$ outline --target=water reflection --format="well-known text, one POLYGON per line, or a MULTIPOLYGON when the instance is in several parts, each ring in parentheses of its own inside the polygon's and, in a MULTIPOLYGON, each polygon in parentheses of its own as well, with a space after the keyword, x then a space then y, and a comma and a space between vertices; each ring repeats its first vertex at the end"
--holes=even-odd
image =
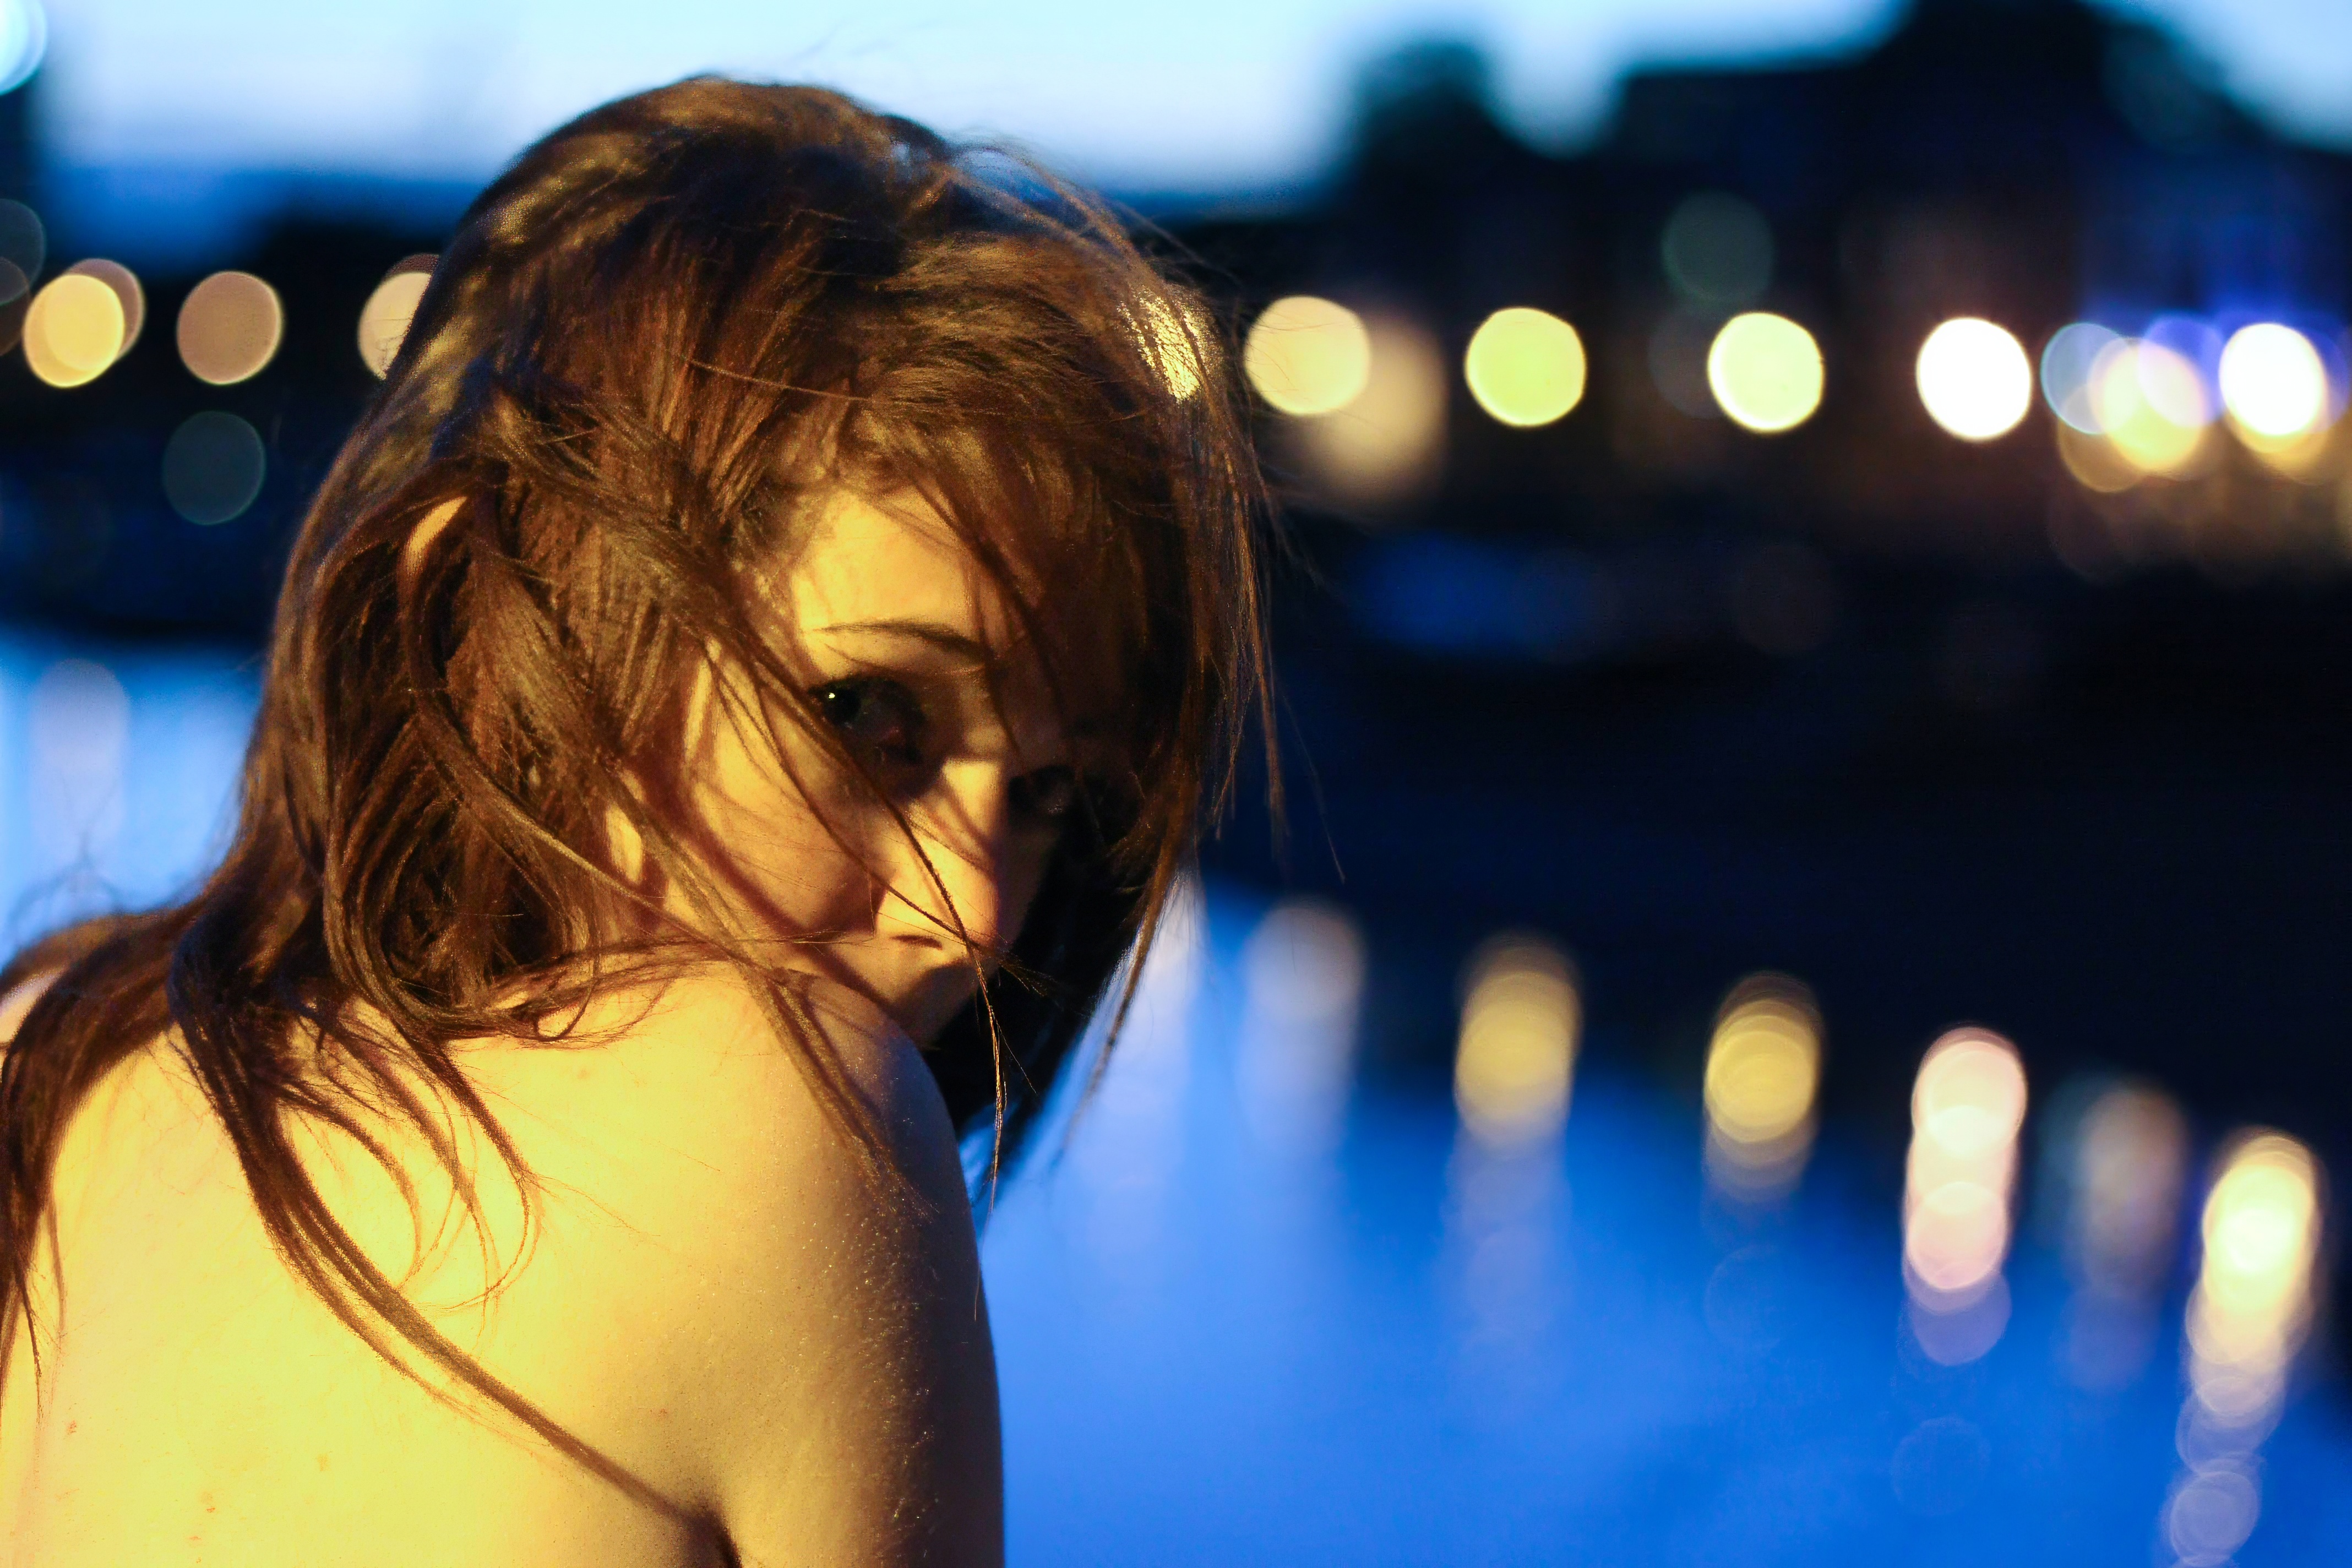
POLYGON ((2154 1351, 2161 1300, 2173 1268, 2188 1154, 2187 1121, 2172 1098, 2152 1085, 2127 1080, 2075 1087, 2069 1098, 2076 1102, 2050 1138, 2051 1179, 2063 1186, 2063 1248, 2072 1289, 2062 1337, 2062 1363, 2071 1382, 2091 1392, 2107 1393, 2126 1385, 2142 1373, 2154 1351))
POLYGON ((1583 1014, 1573 966, 1561 950, 1543 937, 1514 931, 1493 938, 1473 954, 1465 971, 1454 1079, 1459 1127, 1446 1171, 1445 1234, 1447 1273, 1455 1291, 1466 1368, 1489 1397, 1524 1392, 1532 1352, 1566 1294, 1559 1241, 1568 1213, 1569 1194, 1560 1147, 1570 1100, 1583 1014))
POLYGON ((1236 1035, 1235 1089, 1244 1122, 1261 1144, 1279 1153, 1328 1160, 1340 1141, 1354 1068, 1366 964, 1364 938, 1348 912, 1321 900, 1296 900, 1274 905, 1245 941, 1240 957, 1243 1011, 1236 1035))
POLYGON ((1196 881, 1186 879, 1171 894, 1160 928, 1140 975, 1122 1033, 1071 1131, 1067 1164, 1087 1205, 1087 1235, 1097 1261, 1115 1275, 1134 1283, 1150 1282, 1165 1254, 1166 1205, 1183 1162, 1185 1110, 1192 1077, 1193 1014, 1203 973, 1205 932, 1202 892, 1196 881))
POLYGON ((228 655, 73 654, 0 637, 0 940, 11 945, 61 921, 101 910, 143 906, 168 896, 204 868, 221 844, 254 700, 250 669, 228 655))
POLYGON ((1809 989, 1786 975, 1764 973, 1742 980, 1724 1000, 1710 1044, 1703 1089, 1708 1124, 1704 1163, 1712 1193, 1738 1208, 1759 1209, 1777 1205, 1793 1191, 1801 1176, 1813 1140, 1813 1104, 1821 1069, 1821 1019, 1809 989))
POLYGON ((2182 1568, 2215 1568, 2229 1562, 2252 1534, 2262 1514, 2260 1448, 2280 1420, 2290 1371, 2309 1328, 2321 1217, 2320 1168, 2307 1147, 2275 1131, 2255 1130, 2238 1134, 2226 1145, 2202 1215, 2203 1256, 2185 1328, 2189 1390, 2176 1433, 2183 1468, 2172 1486, 2161 1517, 2163 1535, 2182 1568))
POLYGON ((2002 1268, 2011 1238, 2011 1201, 2026 1100, 2025 1079, 2014 1047, 1997 1033, 1974 1027, 1952 1030, 1931 1046, 1917 1072, 1913 1097, 1914 1132, 1907 1163, 1905 1205, 1904 1272, 1909 1298, 1908 1323, 1918 1349, 1931 1361, 1952 1366, 1975 1360, 1990 1349, 2007 1325, 2010 1302, 2002 1268))
POLYGON ((1573 972, 1564 953, 1542 937, 1513 933, 1493 939, 1475 953, 1465 969, 1454 1068, 1454 1100, 1466 1133, 1498 1152, 1556 1142, 1568 1113, 1582 1016, 1573 972))
MULTIPOLYGON (((2073 1564, 2164 1549, 2158 1563, 2335 1560, 2345 1526, 2326 1480, 2351 1458, 2332 1401, 2286 1399, 2315 1318, 2326 1184, 2311 1151, 2275 1132, 2228 1142, 2201 1204, 2196 1304, 2185 1334, 2187 1388, 2145 1374, 2084 1402, 2039 1352, 1900 1368, 1884 1326, 1897 1257, 1894 1197, 1801 1083, 1801 992, 1753 980, 1724 1001, 1709 1124, 1769 1130, 1811 1111, 1801 1201, 1766 1237, 1722 1255, 1697 1217, 1689 1106, 1628 1068, 1616 1041, 1586 1050, 1583 994, 1559 945, 1522 935, 1482 948, 1463 985, 1455 1103, 1359 1072, 1370 919, 1331 905, 1188 888, 1142 984, 1131 1029, 1066 1149, 1008 1186, 985 1235, 988 1288, 1005 1388, 1007 1475, 1017 1554, 1023 1562, 1551 1562, 1570 1541, 1617 1562, 1806 1563, 1910 1555, 2073 1564), (1251 1033, 1329 1047, 1252 1058, 1251 1033), (1282 1204, 1315 1171, 1317 1203, 1282 1204)), ((80 894, 135 904, 164 896, 217 845, 252 700, 252 670, 230 656, 66 647, 0 638, 0 883, 24 932, 23 890, 77 865, 96 874, 80 894)), ((1962 1030, 1928 1055, 1915 1092, 1909 1270, 1991 1257, 1975 1309, 1913 1317, 1922 1349, 1948 1320, 2015 1300, 2020 1324, 2054 1324, 2063 1301, 2138 1300, 2168 1339, 2184 1326, 2163 1295, 2179 1257, 2189 1136, 2178 1107, 2150 1085, 2104 1081, 2086 1092, 2033 1184, 2064 1178, 2055 1257, 2011 1262, 2007 1221, 2027 1087, 2013 1048, 1995 1035, 1962 1030), (1920 1196, 1969 1174, 1998 1196, 1996 1246, 1949 1246, 1920 1196)))

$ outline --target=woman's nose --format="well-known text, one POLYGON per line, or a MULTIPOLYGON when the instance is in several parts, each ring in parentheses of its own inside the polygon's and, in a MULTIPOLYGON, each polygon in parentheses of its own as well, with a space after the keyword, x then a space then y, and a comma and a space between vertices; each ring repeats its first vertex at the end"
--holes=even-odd
POLYGON ((995 951, 1012 934, 1002 930, 1005 915, 1004 871, 1012 814, 1010 777, 1001 763, 974 762, 948 764, 932 790, 908 809, 915 843, 900 836, 886 861, 892 872, 877 925, 893 934, 927 937, 955 946, 961 938, 986 952, 995 951))

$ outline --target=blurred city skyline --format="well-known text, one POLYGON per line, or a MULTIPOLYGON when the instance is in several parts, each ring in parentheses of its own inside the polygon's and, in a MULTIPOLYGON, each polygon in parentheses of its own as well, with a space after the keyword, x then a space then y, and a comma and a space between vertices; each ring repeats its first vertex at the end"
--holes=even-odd
MULTIPOLYGON (((397 7, 325 7, 273 0, 195 8, 158 0, 48 0, 41 117, 52 154, 62 169, 290 170, 477 183, 535 135, 599 100, 699 70, 825 82, 956 134, 1013 139, 1082 177, 1129 193, 1279 192, 1325 173, 1340 152, 1354 86, 1367 62, 1415 37, 1455 37, 1488 53, 1504 121, 1534 143, 1560 149, 1590 138, 1608 119, 1617 81, 1641 66, 1853 55, 1885 37, 1908 0, 1316 0, 1277 6, 1206 0, 1174 12, 1015 0, 982 10, 929 0, 774 7, 722 0, 683 6, 516 4, 491 14, 457 0, 425 0, 397 7)), ((2102 0, 2101 9, 2168 25, 2258 116, 2285 134, 2352 146, 2352 37, 2328 0, 2102 0)), ((21 0, 0 0, 0 35, 24 32, 21 0)), ((2014 8, 2036 0, 1975 0, 2014 8)))

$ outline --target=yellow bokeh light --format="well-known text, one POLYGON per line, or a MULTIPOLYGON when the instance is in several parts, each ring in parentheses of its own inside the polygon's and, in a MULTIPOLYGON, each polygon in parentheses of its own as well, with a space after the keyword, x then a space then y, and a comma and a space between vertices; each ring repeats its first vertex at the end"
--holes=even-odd
POLYGON ((1811 1007, 1793 984, 1768 987, 1749 982, 1750 994, 1727 1004, 1716 1027, 1706 1067, 1704 1100, 1712 1128, 1731 1143, 1752 1146, 1775 1144, 1804 1127, 1810 1119, 1820 1074, 1820 1025, 1811 1007))
POLYGON ((114 356, 119 360, 134 346, 142 331, 146 314, 144 290, 136 275, 121 264, 103 258, 89 258, 66 269, 65 276, 87 276, 95 278, 113 290, 122 310, 125 322, 123 339, 114 356))
POLYGON ((1417 323, 1398 315, 1376 314, 1363 322, 1370 354, 1363 386, 1344 408, 1326 416, 1302 419, 1291 429, 1303 466, 1334 500, 1379 508, 1427 492, 1441 473, 1445 447, 1449 367, 1435 337, 1417 323))
POLYGON ((2123 455, 2105 435, 2084 433, 2071 422, 2063 420, 2057 426, 2056 437, 2062 461, 2072 476, 2085 488, 2103 494, 2116 494, 2130 489, 2144 478, 2143 470, 2123 455))
POLYGON ((1301 295, 1276 300, 1255 320, 1244 347, 1244 371, 1253 388, 1276 411, 1299 417, 1330 414, 1347 407, 1362 394, 1371 375, 1371 339, 1361 318, 1343 305, 1321 298, 1301 295))
POLYGON ((358 326, 358 346, 362 358, 375 375, 384 377, 402 345, 421 299, 430 282, 430 274, 423 271, 395 271, 376 287, 362 308, 358 326))
POLYGON ((1906 1261, 1916 1278, 1945 1297, 1959 1298, 1989 1282, 1999 1268, 2006 1252, 2009 1231, 2006 1193, 1975 1181, 1943 1182, 1921 1196, 1914 1205, 1906 1228, 1906 1261))
POLYGON ((1570 323, 1548 312, 1528 307, 1511 307, 1491 314, 1472 337, 1465 357, 1465 379, 1475 398, 1488 414, 1505 425, 1527 428, 1549 424, 1565 416, 1580 402, 1587 382, 1587 358, 1579 334, 1570 323))
POLYGON ((2202 1215, 2203 1259, 2188 1316, 2191 1385, 2209 1416, 2225 1426, 2258 1425, 2275 1413, 2287 1370, 2307 1327, 2320 1226, 2318 1165, 2305 1146, 2278 1132, 2258 1131, 2240 1137, 2213 1184, 2202 1215))
POLYGON ((215 386, 247 381, 268 365, 282 341, 284 323, 283 308, 274 289, 260 278, 236 270, 213 273, 196 285, 184 302, 177 321, 176 341, 184 363, 195 377, 215 386))
POLYGON ((1915 1132, 1937 1149, 1958 1160, 1979 1160, 2014 1144, 2026 1106, 2026 1082, 2013 1046, 1988 1031, 1963 1028, 1946 1035, 1928 1051, 1916 1076, 1913 1101, 1915 1132))
POLYGON ((115 362, 124 345, 126 322, 121 299, 106 282, 90 275, 68 273, 56 278, 35 296, 24 326, 24 346, 28 365, 38 378, 53 386, 70 387, 91 382, 115 362))
POLYGON ((2088 380, 2091 414, 2119 455, 2144 472, 2172 476, 2187 469, 2200 455, 2211 415, 2198 370, 2184 356, 2159 344, 2120 338, 2099 353, 2088 380))
POLYGON ((2033 371, 2020 340, 1998 324, 1977 318, 1958 318, 1942 323, 1925 340, 1916 360, 1916 377, 1919 394, 1930 416, 1948 432, 1968 441, 1987 441, 2009 432, 2021 421, 2032 402, 2033 371))
POLYGON ((1906 1169, 1905 1262, 1914 1303, 1933 1312, 1958 1311, 1980 1300, 1997 1284, 2010 1240, 2009 1196, 2015 1171, 2017 1141, 2026 1105, 2026 1081, 2013 1045, 1989 1030, 1966 1028, 1950 1031, 1930 1047, 1917 1073, 1913 1098, 1914 1133, 1906 1169))
POLYGON ((1498 939, 1483 948, 1468 969, 1455 1060, 1454 1090, 1457 1107, 1471 1133, 1489 1147, 1512 1148, 1542 1141, 1559 1131, 1567 1116, 1580 1026, 1580 1006, 1571 966, 1557 948, 1537 938, 1516 936, 1498 939))
POLYGON ((2242 328, 2230 338, 2221 356, 2218 375, 2220 395, 2233 427, 2247 444, 2260 450, 2275 450, 2296 444, 2326 423, 2331 395, 2326 366, 2312 342, 2294 329, 2277 323, 2261 323, 2242 328))
POLYGON ((1810 1154, 1813 1131, 1813 1106, 1820 1078, 1821 1021, 1809 990, 1786 975, 1767 973, 1749 976, 1731 990, 1719 1011, 1706 1066, 1703 1093, 1708 1123, 1704 1163, 1712 1190, 1738 1205, 1752 1205, 1778 1201, 1795 1188, 1810 1154))
POLYGON ((1719 406, 1734 422, 1758 433, 1779 433, 1800 426, 1816 411, 1822 399, 1824 382, 1822 357, 1816 341, 1805 328, 1783 316, 1758 311, 1734 317, 1716 334, 1706 363, 1708 384, 1719 406))

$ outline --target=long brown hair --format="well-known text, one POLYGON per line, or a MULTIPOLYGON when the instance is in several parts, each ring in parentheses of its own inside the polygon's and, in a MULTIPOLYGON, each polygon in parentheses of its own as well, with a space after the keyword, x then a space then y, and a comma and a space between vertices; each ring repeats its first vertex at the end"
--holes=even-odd
POLYGON ((654 879, 708 904, 712 871, 657 779, 698 670, 737 670, 882 799, 757 628, 758 588, 827 486, 915 489, 939 510, 1024 625, 1057 691, 1108 650, 1120 686, 1118 763, 1088 787, 1017 940, 929 1057, 957 1126, 1012 1152, 1126 962, 1139 956, 1204 820, 1222 805, 1244 722, 1265 710, 1255 528, 1262 508, 1243 414, 1200 302, 1146 257, 1108 211, 1013 157, 968 151, 824 90, 697 79, 598 108, 533 145, 474 202, 436 268, 401 351, 310 507, 287 573, 233 840, 220 867, 185 903, 68 929, 16 957, 0 988, 50 975, 0 1069, 0 1253, 7 1325, 31 1310, 28 1281, 60 1135, 77 1102, 108 1069, 161 1037, 182 1057, 229 1135, 268 1233, 296 1275, 394 1365, 404 1343, 625 1490, 660 1501, 442 1337, 337 1223, 289 1140, 289 1118, 319 1118, 390 1160, 360 1110, 388 1106, 415 1127, 470 1205, 474 1192, 434 1096, 477 1123, 529 1194, 529 1173, 454 1057, 457 1042, 499 1036, 535 1042, 603 990, 680 957, 731 963, 753 983, 834 1114, 861 1134, 885 1202, 891 1177, 835 1059, 761 956, 658 919, 654 879), (605 825, 617 817, 644 843, 643 870, 616 869, 605 825), (614 908, 650 914, 627 941, 612 938, 614 908))

